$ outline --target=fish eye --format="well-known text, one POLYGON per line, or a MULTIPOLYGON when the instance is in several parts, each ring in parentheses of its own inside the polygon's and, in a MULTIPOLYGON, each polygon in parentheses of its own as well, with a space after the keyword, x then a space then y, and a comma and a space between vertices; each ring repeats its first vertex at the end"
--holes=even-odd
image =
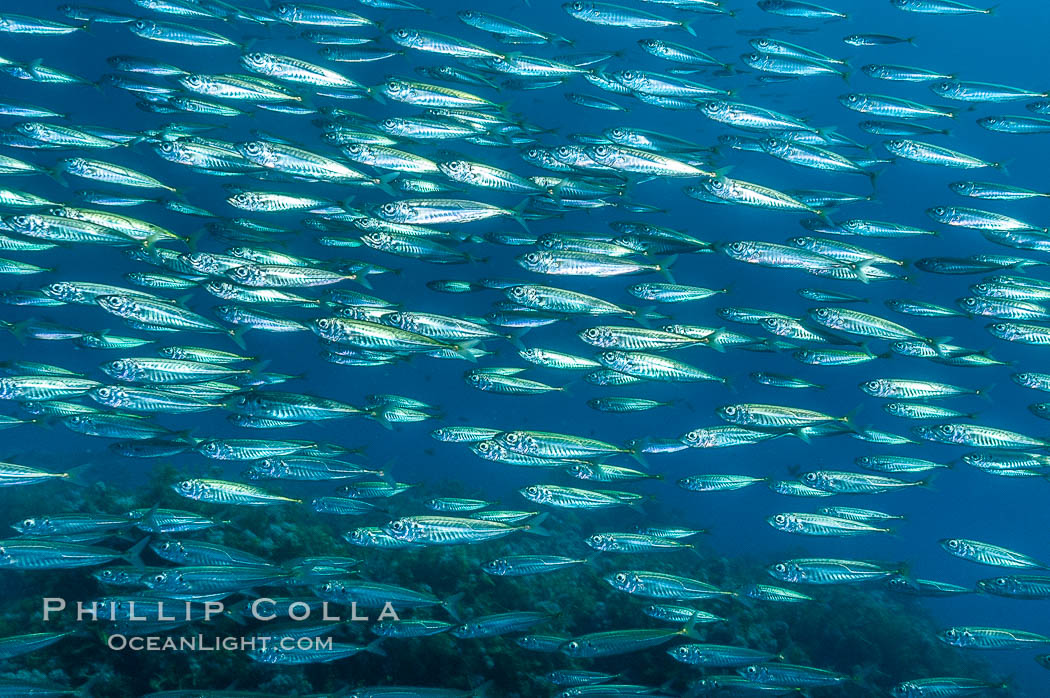
POLYGON ((159 584, 164 582, 167 576, 163 573, 159 573, 154 576, 153 579, 154 582, 159 584))
POLYGON ((593 151, 596 156, 601 157, 606 157, 609 153, 609 148, 603 145, 599 145, 594 147, 593 151))
POLYGON ((959 541, 953 539, 946 542, 947 546, 952 549, 957 549, 959 546, 959 541))
POLYGON ((880 386, 880 382, 877 380, 872 380, 865 383, 865 388, 873 391, 878 390, 880 386))
POLYGON ((34 526, 35 522, 34 519, 29 518, 31 519, 25 519, 22 523, 22 527, 24 528, 28 528, 34 526))
POLYGON ((811 472, 803 475, 802 479, 808 482, 812 482, 816 481, 817 477, 816 473, 811 472))
POLYGON ((1004 577, 1000 577, 1000 578, 995 579, 995 584, 998 586, 1005 586, 1008 584, 1008 580, 1004 577))
POLYGON ((580 643, 576 641, 571 641, 566 644, 566 648, 570 650, 575 651, 580 648, 580 643))
POLYGON ((615 575, 615 581, 621 584, 626 583, 627 579, 627 575, 624 573, 619 573, 615 575))
POLYGON ((774 567, 775 570, 780 573, 787 573, 787 565, 783 563, 777 563, 774 567))
POLYGON ((859 98, 856 94, 851 94, 846 97, 847 101, 852 102, 856 102, 860 99, 859 98))
POLYGON ((577 11, 581 11, 585 8, 584 7, 582 2, 573 2, 572 5, 572 9, 577 11))
POLYGON ((734 406, 730 405, 723 408, 724 413, 729 415, 733 415, 737 412, 737 408, 734 406))
POLYGON ((784 514, 779 514, 774 517, 774 521, 778 524, 782 525, 786 523, 787 518, 784 514))

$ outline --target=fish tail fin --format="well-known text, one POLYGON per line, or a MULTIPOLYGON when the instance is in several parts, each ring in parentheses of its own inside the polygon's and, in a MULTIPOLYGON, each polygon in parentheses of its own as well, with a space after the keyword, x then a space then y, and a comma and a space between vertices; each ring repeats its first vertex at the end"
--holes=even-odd
POLYGON ((380 408, 378 408, 368 412, 368 416, 388 430, 393 430, 393 425, 386 417, 384 412, 386 412, 380 408))
POLYGON ((523 228, 527 234, 531 232, 527 222, 523 214, 527 208, 529 203, 529 199, 525 199, 512 209, 511 218, 523 228))
POLYGON ((43 172, 61 186, 68 188, 69 186, 68 182, 65 177, 65 173, 56 167, 50 168, 46 167, 42 167, 43 172))
POLYGON ((717 342, 718 338, 726 333, 725 328, 719 328, 706 337, 703 338, 703 344, 709 348, 719 353, 725 353, 726 351, 725 347, 717 342))
POLYGON ((143 568, 145 565, 141 557, 141 553, 147 546, 151 539, 151 535, 146 535, 137 542, 127 551, 122 556, 133 566, 137 568, 143 568))
POLYGON ((73 691, 73 695, 77 698, 90 698, 92 694, 92 687, 102 678, 102 674, 96 674, 90 678, 83 684, 78 687, 73 691))
POLYGON ((387 638, 383 637, 380 637, 363 647, 361 651, 364 652, 368 652, 383 657, 388 656, 386 651, 379 645, 387 638))
POLYGON ((398 172, 392 172, 380 176, 374 180, 375 186, 391 197, 395 197, 396 193, 391 184, 402 173, 398 172))
POLYGON ((864 405, 859 405, 842 417, 840 420, 841 421, 854 432, 858 432, 857 423, 856 425, 855 419, 862 409, 864 405))
POLYGON ((448 597, 441 602, 441 605, 449 615, 452 618, 458 622, 462 619, 457 605, 463 598, 466 592, 459 592, 448 597))
POLYGON ((742 605, 746 608, 751 609, 755 607, 754 600, 745 594, 738 591, 733 598, 742 605))
POLYGON ((199 242, 207 233, 207 229, 201 228, 190 234, 183 239, 191 251, 197 251, 199 242))
POLYGON ((237 328, 231 329, 228 333, 234 343, 242 350, 246 350, 247 346, 244 340, 244 334, 252 328, 248 326, 242 326, 237 328))
POLYGON ((666 315, 656 312, 656 306, 651 306, 637 307, 625 306, 628 313, 641 325, 647 328, 651 327, 650 321, 654 319, 669 319, 666 315))
POLYGON ((680 632, 683 636, 693 639, 703 639, 695 629, 695 628, 700 610, 696 610, 685 623, 680 632))
POLYGON ((669 283, 675 283, 675 280, 671 272, 671 266, 678 260, 678 255, 671 255, 656 262, 657 272, 669 283))
POLYGON ((543 527, 542 523, 548 518, 549 514, 545 512, 537 516, 521 529, 528 533, 545 537, 549 537, 553 534, 549 530, 543 527))
POLYGON ((454 349, 455 353, 462 358, 472 363, 477 363, 477 359, 471 350, 478 344, 478 339, 465 342, 461 342, 457 344, 451 345, 454 349))
POLYGON ((253 376, 257 376, 264 372, 271 362, 268 358, 257 362, 248 369, 248 375, 253 376))
POLYGON ((67 469, 64 479, 74 485, 80 487, 86 487, 95 481, 87 479, 87 473, 95 464, 87 463, 67 469))
POLYGON ((693 21, 691 20, 689 21, 684 21, 680 23, 681 28, 687 32, 694 37, 698 36, 693 26, 693 21))
POLYGON ((529 328, 523 328, 525 329, 512 331, 502 336, 510 342, 514 348, 520 352, 526 350, 526 348, 522 340, 522 336, 527 332, 529 328))

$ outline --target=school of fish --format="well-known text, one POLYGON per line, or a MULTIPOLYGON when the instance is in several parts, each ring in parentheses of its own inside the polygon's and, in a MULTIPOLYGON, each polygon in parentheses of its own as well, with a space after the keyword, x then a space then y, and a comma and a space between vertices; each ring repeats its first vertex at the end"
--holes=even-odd
MULTIPOLYGON (((704 642, 703 628, 754 604, 819 604, 828 585, 855 585, 923 598, 982 593, 1008 605, 1050 600, 1050 555, 1006 540, 928 537, 931 552, 988 568, 977 588, 915 576, 909 566, 866 557, 863 538, 890 536, 910 512, 871 507, 872 496, 925 488, 968 468, 1038 489, 1050 474, 1050 438, 998 419, 986 386, 1007 381, 1031 390, 1033 415, 1050 420, 1050 369, 1041 362, 1050 339, 1050 281, 1042 277, 1050 230, 1011 211, 1016 202, 1049 198, 1046 184, 1013 180, 1008 169, 1023 141, 1050 132, 1050 94, 1027 86, 980 82, 907 60, 914 37, 859 32, 861 2, 757 1, 768 28, 743 25, 731 0, 626 0, 622 3, 532 0, 582 35, 602 31, 608 50, 585 52, 572 32, 552 33, 526 4, 478 3, 471 9, 429 8, 407 0, 257 3, 250 0, 100 0, 56 6, 0 2, 0 320, 8 332, 0 374, 4 453, 61 429, 97 438, 116 463, 179 462, 171 489, 186 505, 98 513, 55 508, 13 522, 0 541, 0 577, 72 569, 100 589, 108 632, 164 635, 203 621, 206 601, 224 600, 234 616, 265 595, 276 616, 295 604, 395 608, 402 617, 371 624, 372 641, 252 649, 250 659, 271 666, 346 663, 346 696, 493 696, 491 687, 357 686, 352 667, 438 634, 486 642, 510 635, 519 652, 549 652, 563 659, 534 695, 849 696, 852 677, 823 667, 789 664, 774 649, 704 642), (525 609, 462 618, 456 602, 471 591, 436 583, 431 591, 369 576, 369 556, 407 555, 425 546, 472 546, 492 582, 576 571, 603 580, 611 603, 637 603, 639 625, 564 636, 543 631, 554 611, 525 609), (636 517, 664 490, 678 487, 699 503, 729 491, 765 486, 784 497, 767 519, 770 536, 794 535, 812 554, 768 561, 767 576, 729 589, 690 574, 697 527, 636 517), (418 429, 475 469, 505 469, 526 480, 514 502, 439 495, 420 508, 399 505, 398 464, 376 463, 358 449, 418 429), (201 535, 235 521, 241 508, 305 508, 347 543, 326 555, 289 560, 209 542, 201 535), (419 383, 412 395, 304 391, 295 382, 319 353, 311 378, 416 370, 459 377, 492 412, 488 422, 464 423, 453 401, 419 383), (943 199, 930 202, 925 224, 852 212, 879 198, 885 180, 943 177, 943 199), (692 674, 688 694, 593 668, 594 658, 663 651, 692 674), (537 410, 532 426, 511 423, 499 410, 544 395, 613 425, 600 436, 537 410), (781 110, 774 96, 826 80, 845 82, 827 120, 781 110), (642 522, 569 539, 559 531, 560 516, 612 509, 642 522), (777 440, 805 445, 812 459, 788 476, 781 465, 748 459, 748 446, 777 440), (637 433, 628 427, 634 413, 684 411, 703 403, 687 433, 637 433), (854 389, 857 411, 822 409, 821 390, 842 381, 838 367, 862 366, 868 377, 854 389), (775 188, 755 168, 772 158, 828 183, 825 189, 775 188), (765 308, 738 305, 733 295, 783 274, 806 305, 771 292, 765 308), (964 120, 1005 139, 999 152, 972 151, 949 130, 964 120), (502 554, 493 540, 537 534, 547 553, 502 554), (308 357, 274 350, 266 333, 296 333, 314 348, 308 357), (89 36, 114 53, 99 65, 61 47, 89 36), (819 456, 828 439, 858 444, 852 464, 819 456), (114 121, 94 124, 68 105, 112 103, 114 121), (70 365, 34 360, 41 341, 69 347, 70 365), (826 538, 858 538, 853 557, 819 555, 826 538), (924 291, 931 274, 959 285, 955 302, 924 291), (573 133, 535 96, 564 95, 573 133), (830 55, 806 46, 817 33, 841 38, 842 50, 830 55), (712 448, 741 454, 736 470, 704 462, 712 448), (956 345, 959 326, 984 328, 986 344, 956 345), (908 244, 934 237, 942 254, 910 258, 908 244), (205 411, 223 416, 231 429, 216 434, 196 421, 205 411), (715 207, 740 225, 712 229, 703 220, 715 207), (995 358, 1004 341, 1025 348, 1020 363, 995 358), (675 556, 677 574, 646 569, 656 556, 675 556), (54 263, 55 256, 81 253, 101 264, 54 263), (193 608, 186 618, 166 619, 164 602, 193 608), (694 124, 687 133, 659 125, 683 114, 694 124), (950 370, 951 382, 923 378, 927 365, 950 370), (669 211, 696 221, 690 228, 665 224, 669 211), (467 296, 488 304, 484 314, 460 309, 467 296), (912 456, 918 443, 939 449, 934 460, 912 456), (672 452, 691 456, 665 471, 660 460, 672 452), (714 268, 733 283, 709 283, 714 268)), ((1050 667, 1050 617, 1035 614, 1029 627, 947 625, 934 639, 960 651, 1007 649, 1050 667)), ((898 698, 1010 695, 1010 684, 980 676, 922 675, 898 682, 885 694, 898 698)), ((946 27, 993 21, 993 7, 950 0, 877 0, 899 11, 901 26, 934 16, 946 27)), ((97 465, 72 463, 64 472, 15 458, 0 464, 0 488, 90 481, 97 465)), ((99 639, 64 630, 0 637, 0 661, 99 639)), ((4 677, 0 696, 91 695, 91 689, 4 677)), ((163 698, 266 696, 213 680, 148 695, 163 698)), ((309 622, 281 629, 291 639, 332 634, 336 626, 309 622)))

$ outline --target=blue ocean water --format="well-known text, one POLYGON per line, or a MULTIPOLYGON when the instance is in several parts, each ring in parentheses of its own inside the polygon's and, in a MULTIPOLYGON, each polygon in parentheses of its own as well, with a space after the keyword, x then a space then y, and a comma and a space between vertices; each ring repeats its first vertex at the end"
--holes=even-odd
MULTIPOLYGON (((574 374, 534 367, 525 375, 565 389, 535 397, 479 393, 463 381, 469 363, 420 357, 377 367, 341 367, 321 361, 315 335, 248 332, 245 353, 270 362, 265 369, 300 376, 279 389, 361 403, 368 394, 391 393, 422 399, 441 408, 442 420, 393 427, 362 419, 325 421, 271 432, 236 429, 221 411, 157 419, 196 438, 261 437, 308 439, 364 448, 367 462, 386 467, 401 482, 422 483, 433 493, 468 491, 515 509, 530 508, 516 490, 553 479, 550 474, 480 461, 461 445, 437 443, 428 432, 445 424, 568 433, 617 443, 640 438, 675 438, 694 428, 719 424, 715 408, 738 401, 789 404, 840 416, 852 412, 855 423, 904 434, 911 424, 888 415, 856 386, 874 377, 903 377, 990 388, 988 399, 968 395, 947 404, 978 415, 977 422, 1040 437, 1050 431, 1027 407, 1039 395, 1010 381, 1010 372, 1045 370, 1044 349, 998 341, 986 332, 987 318, 908 318, 894 315, 881 304, 888 298, 913 298, 952 306, 980 276, 942 276, 909 269, 912 282, 838 283, 816 279, 793 269, 760 269, 714 254, 680 255, 672 270, 677 282, 732 290, 697 303, 661 307, 676 323, 727 326, 714 310, 726 306, 756 307, 800 317, 815 304, 796 295, 799 287, 835 288, 871 299, 860 308, 962 346, 989 351, 1008 366, 969 369, 898 357, 850 367, 802 367, 788 352, 770 353, 689 349, 675 356, 729 380, 729 384, 655 382, 615 389, 596 388, 574 374), (623 415, 595 412, 585 401, 611 393, 676 401, 672 407, 623 415), (747 376, 756 369, 798 375, 827 386, 820 391, 781 391, 753 384, 747 376)), ((858 456, 889 452, 940 461, 956 460, 965 449, 929 443, 879 447, 846 436, 805 441, 788 437, 731 449, 692 449, 646 457, 647 467, 665 479, 622 487, 653 497, 639 512, 623 511, 625 524, 669 524, 710 529, 702 544, 705 554, 765 563, 805 555, 904 562, 914 576, 968 586, 999 571, 950 557, 937 544, 944 537, 972 538, 1047 558, 1048 485, 1043 478, 992 477, 960 463, 936 476, 928 488, 826 501, 907 514, 894 535, 843 539, 801 539, 772 530, 764 519, 776 511, 810 511, 812 502, 789 499, 757 486, 730 493, 691 493, 674 486, 675 479, 699 472, 725 472, 787 479, 800 470, 851 469, 858 456)), ((772 35, 850 61, 848 82, 828 76, 762 84, 746 67, 733 76, 702 73, 685 77, 733 91, 735 99, 793 115, 871 146, 870 157, 887 157, 877 138, 856 129, 863 116, 842 107, 836 97, 846 92, 870 92, 941 104, 924 84, 876 82, 856 68, 875 61, 938 69, 964 79, 1043 89, 1049 6, 1034 2, 1005 2, 992 16, 948 17, 903 13, 886 2, 837 2, 850 19, 830 22, 773 16, 746 2, 726 4, 735 15, 695 15, 695 38, 683 31, 599 27, 572 19, 555 1, 488 3, 483 9, 573 40, 572 47, 520 47, 521 52, 548 57, 596 52, 617 54, 602 69, 665 70, 667 66, 639 50, 635 41, 648 35, 684 43, 736 64, 754 34, 772 35), (882 33, 915 38, 910 44, 850 47, 841 38, 850 33, 882 33)), ((849 205, 843 215, 939 229, 939 235, 901 240, 846 240, 901 259, 1015 252, 986 241, 977 231, 934 225, 923 211, 945 203, 991 209, 1041 225, 1047 219, 1045 199, 1004 203, 961 200, 946 185, 960 179, 987 179, 1046 191, 1047 136, 990 133, 974 121, 991 114, 1032 115, 1017 102, 963 107, 936 143, 1005 165, 1005 172, 951 170, 900 160, 881 168, 873 200, 849 205)), ((545 277, 522 270, 513 259, 526 248, 463 244, 479 261, 466 265, 435 265, 361 248, 342 251, 319 247, 297 212, 255 216, 298 231, 279 250, 308 257, 350 256, 397 270, 372 276, 373 293, 412 310, 475 318, 490 312, 495 293, 440 295, 424 285, 434 279, 506 278, 567 288, 622 304, 638 303, 622 290, 630 283, 655 277, 545 277)), ((707 241, 758 240, 777 242, 805 233, 795 213, 700 203, 680 191, 690 180, 633 181, 624 200, 658 207, 662 213, 633 213, 614 206, 528 222, 530 233, 605 231, 612 220, 640 220, 677 229, 707 241)), ((175 120, 217 124, 214 136, 235 143, 268 133, 333 155, 309 117, 254 110, 246 118, 226 119, 147 113, 135 107, 136 97, 110 87, 35 84, 2 76, 0 98, 32 102, 70 115, 63 123, 104 126, 142 133, 175 120)), ((627 112, 597 112, 567 102, 564 92, 600 93, 578 77, 548 90, 477 90, 543 132, 545 146, 620 125, 649 129, 710 146, 729 130, 692 111, 668 111, 626 98, 627 112)), ((105 58, 114 54, 143 55, 199 73, 240 72, 237 49, 167 45, 135 37, 125 26, 98 24, 69 36, 0 35, 0 57, 26 63, 35 60, 95 81, 110 70, 105 58)), ((145 486, 157 462, 114 457, 102 441, 57 426, 29 425, 0 433, 4 456, 49 468, 90 461, 93 477, 121 490, 145 486)), ((44 253, 6 255, 55 269, 45 276, 7 277, 4 288, 34 289, 60 279, 124 284, 123 273, 146 269, 113 248, 71 245, 44 253)), ((983 625, 1050 633, 1045 601, 1018 601, 979 594, 915 602, 941 625, 983 625)), ((866 179, 802 169, 760 154, 721 149, 715 161, 729 176, 780 190, 827 189, 867 193, 866 179)), ((224 178, 200 175, 156 157, 146 142, 97 155, 144 172, 176 188, 185 200, 224 216, 241 215, 225 203, 224 178)), ((332 4, 382 21, 382 30, 404 25, 442 32, 491 47, 500 45, 455 19, 461 3, 426 2, 428 13, 383 11, 341 1, 332 4)), ((122 355, 4 335, 2 357, 56 364, 101 380, 98 363, 122 355)), ((251 42, 251 48, 320 61, 294 28, 210 21, 199 25, 251 42)), ((1046 696, 1046 672, 1023 650, 967 654, 988 664, 986 675, 1010 678, 1015 696, 1046 696)), ((98 308, 19 308, 3 306, 0 315, 7 323, 39 318, 69 326, 136 335, 98 308)), ((415 66, 448 64, 446 56, 409 51, 386 62, 328 65, 369 86, 391 75, 415 78, 415 66)), ((515 148, 481 148, 455 142, 412 146, 433 156, 447 150, 527 175, 546 174, 524 163, 515 148)), ((587 355, 575 331, 607 320, 591 318, 535 329, 521 337, 523 344, 587 355)), ((356 207, 390 199, 383 193, 328 184, 282 182, 273 189, 317 193, 356 207)), ((2 184, 72 205, 81 182, 12 178, 2 184)), ((195 234, 205 221, 150 207, 114 210, 148 220, 182 235, 195 234)), ((367 99, 339 102, 317 98, 310 103, 337 104, 375 119, 418 113, 416 107, 367 99)), ((511 342, 491 342, 482 366, 525 366, 511 342)), ((189 452, 162 461, 189 475, 214 473, 215 462, 189 452)), ((0 10, 66 21, 54 8, 7 0, 0 10)), ((548 552, 585 555, 583 543, 558 536, 557 511, 546 526, 556 533, 548 552)), ((168 341, 237 350, 225 337, 198 334, 168 341)), ((522 201, 518 195, 468 191, 464 196, 510 208, 522 201)), ((47 165, 66 155, 5 148, 2 153, 47 165)), ((518 226, 506 218, 461 226, 477 235, 518 226)), ((197 289, 187 304, 207 316, 216 300, 197 289)), ((694 17, 657 4, 631 3, 642 10, 679 17, 694 17)), ((95 3, 138 16, 147 12, 132 3, 95 3)), ((319 488, 295 484, 275 489, 312 496, 319 488)), ((220 252, 227 244, 203 236, 200 249, 220 252)), ((236 480, 242 465, 226 464, 220 476, 236 480)), ((295 308, 286 314, 304 320, 316 313, 295 308)), ((1041 261, 1044 252, 1016 252, 1041 261)))

